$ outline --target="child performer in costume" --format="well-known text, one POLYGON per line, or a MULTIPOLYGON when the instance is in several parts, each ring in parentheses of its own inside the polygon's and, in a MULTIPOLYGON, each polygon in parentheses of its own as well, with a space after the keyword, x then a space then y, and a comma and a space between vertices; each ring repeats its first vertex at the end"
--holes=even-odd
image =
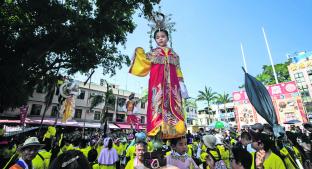
POLYGON ((151 50, 151 52, 146 53, 143 49, 139 47, 135 49, 135 54, 132 65, 129 72, 134 75, 143 77, 150 73, 148 92, 147 122, 147 136, 159 136, 163 139, 168 139, 177 138, 185 135, 186 131, 186 128, 184 120, 184 115, 182 111, 182 96, 181 87, 184 88, 183 77, 180 67, 179 56, 173 49, 167 46, 169 39, 169 34, 168 30, 173 27, 166 25, 164 15, 160 13, 156 13, 161 19, 154 19, 155 25, 152 29, 153 33, 153 37, 156 42, 158 47, 151 50))
POLYGON ((199 168, 196 164, 192 158, 193 157, 188 156, 187 151, 188 147, 187 146, 187 141, 186 137, 179 137, 181 138, 176 138, 171 140, 171 145, 173 149, 170 154, 170 155, 166 157, 168 167, 169 166, 176 166, 180 169, 199 169, 199 168))

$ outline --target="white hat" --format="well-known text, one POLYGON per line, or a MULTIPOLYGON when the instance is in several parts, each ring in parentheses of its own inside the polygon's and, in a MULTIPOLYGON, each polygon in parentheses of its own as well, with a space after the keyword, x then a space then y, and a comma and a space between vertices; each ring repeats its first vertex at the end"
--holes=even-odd
POLYGON ((221 138, 217 137, 216 138, 216 145, 222 145, 223 143, 221 138))
POLYGON ((216 138, 214 135, 207 135, 203 136, 203 141, 206 146, 211 149, 214 149, 216 144, 217 139, 216 138))
POLYGON ((30 137, 26 139, 22 146, 21 146, 16 150, 20 151, 27 147, 33 146, 34 147, 38 147, 39 149, 45 146, 43 145, 45 144, 40 144, 40 143, 37 137, 30 137))
POLYGON ((110 137, 106 137, 103 142, 104 147, 108 147, 109 141, 112 139, 110 137))

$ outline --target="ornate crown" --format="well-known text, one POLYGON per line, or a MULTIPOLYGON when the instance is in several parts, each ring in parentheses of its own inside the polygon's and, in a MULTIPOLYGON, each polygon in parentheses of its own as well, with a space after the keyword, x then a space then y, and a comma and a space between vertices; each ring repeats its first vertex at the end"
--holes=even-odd
POLYGON ((161 9, 159 6, 159 10, 155 12, 151 13, 153 14, 147 19, 152 23, 148 24, 149 25, 151 29, 148 33, 150 34, 150 46, 152 50, 152 45, 153 33, 157 30, 167 30, 169 34, 170 47, 171 46, 172 48, 172 44, 171 33, 177 30, 174 29, 175 23, 176 22, 172 22, 171 19, 171 14, 166 15, 161 12, 160 9, 161 9))

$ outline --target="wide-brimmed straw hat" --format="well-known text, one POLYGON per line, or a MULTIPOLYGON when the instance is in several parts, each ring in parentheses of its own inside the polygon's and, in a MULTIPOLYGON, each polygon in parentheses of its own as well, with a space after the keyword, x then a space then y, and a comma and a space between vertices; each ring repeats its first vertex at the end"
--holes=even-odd
POLYGON ((214 149, 216 145, 217 139, 214 135, 204 135, 203 138, 202 137, 204 143, 208 148, 213 149, 214 149))
POLYGON ((44 144, 41 144, 38 139, 37 137, 30 137, 26 139, 22 146, 18 147, 17 151, 21 151, 28 147, 38 147, 38 149, 42 149, 40 148, 44 147, 44 144))

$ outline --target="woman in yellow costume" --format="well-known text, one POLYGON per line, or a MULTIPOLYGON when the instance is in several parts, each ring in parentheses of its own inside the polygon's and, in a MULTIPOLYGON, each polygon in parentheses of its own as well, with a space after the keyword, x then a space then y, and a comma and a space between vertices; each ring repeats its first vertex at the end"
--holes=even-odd
POLYGON ((168 30, 172 30, 173 24, 167 23, 165 21, 165 16, 160 13, 156 13, 153 18, 155 24, 152 28, 153 36, 158 46, 147 53, 140 47, 136 48, 134 58, 129 73, 142 77, 150 73, 148 92, 147 122, 147 136, 156 136, 157 134, 163 139, 168 139, 177 138, 185 135, 186 131, 186 128, 184 120, 184 115, 182 111, 182 93, 187 97, 186 91, 181 93, 181 88, 185 89, 183 81, 183 76, 180 67, 179 56, 173 49, 167 46, 169 39, 169 34, 168 30))

